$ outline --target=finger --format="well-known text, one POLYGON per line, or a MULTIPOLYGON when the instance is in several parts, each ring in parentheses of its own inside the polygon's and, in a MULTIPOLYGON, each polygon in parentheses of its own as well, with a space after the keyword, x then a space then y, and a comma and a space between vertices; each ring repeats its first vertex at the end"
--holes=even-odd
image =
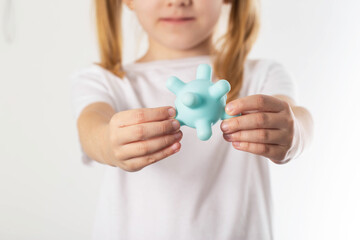
POLYGON ((266 157, 275 160, 281 160, 285 157, 287 149, 285 146, 259 143, 239 142, 233 142, 232 144, 235 148, 239 150, 248 152, 266 157))
POLYGON ((248 130, 238 131, 231 134, 225 134, 223 135, 225 140, 231 142, 251 142, 256 143, 275 144, 287 146, 289 142, 288 135, 284 130, 275 129, 257 129, 255 130, 248 130))
POLYGON ((167 120, 156 122, 152 122, 133 125, 127 127, 119 128, 117 132, 118 136, 123 136, 119 140, 119 144, 123 145, 129 143, 148 139, 164 135, 167 135, 172 133, 180 128, 180 124, 178 120, 174 119, 167 120))
POLYGON ((288 123, 286 119, 282 114, 276 113, 263 112, 254 113, 243 115, 223 120, 220 126, 221 130, 225 133, 230 133, 241 130, 260 129, 260 128, 271 129, 281 129, 286 127, 288 123))
POLYGON ((157 121, 160 121, 175 117, 176 115, 176 109, 172 107, 166 106, 167 107, 149 108, 133 109, 131 110, 119 112, 116 117, 116 125, 119 127, 124 127, 141 123, 157 121), (173 115, 171 115, 169 111, 172 111, 173 115))
POLYGON ((145 156, 134 158, 122 164, 127 166, 121 168, 125 168, 125 170, 132 172, 141 170, 143 168, 158 161, 168 157, 179 151, 181 147, 181 143, 179 142, 175 142, 175 143, 169 146, 154 153, 145 156))
POLYGON ((284 109, 285 107, 283 101, 277 98, 268 95, 262 94, 258 94, 254 95, 248 96, 234 100, 227 104, 225 110, 227 114, 232 115, 236 115, 241 113, 245 111, 255 111, 257 110, 263 112, 278 112, 284 109))
POLYGON ((143 141, 136 142, 124 145, 120 147, 120 151, 122 152, 121 157, 121 159, 126 160, 147 155, 153 153, 178 141, 182 138, 182 133, 183 132, 180 131, 176 132, 176 133, 151 139, 143 141))

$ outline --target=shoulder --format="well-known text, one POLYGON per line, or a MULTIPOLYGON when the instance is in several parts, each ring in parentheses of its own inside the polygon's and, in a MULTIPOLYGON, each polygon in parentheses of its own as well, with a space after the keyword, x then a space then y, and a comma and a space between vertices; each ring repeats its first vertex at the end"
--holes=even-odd
POLYGON ((257 94, 259 93, 269 95, 283 95, 287 96, 291 98, 296 102, 298 102, 297 89, 297 84, 292 73, 288 70, 286 68, 282 63, 275 60, 267 59, 251 59, 246 62, 244 70, 244 78, 247 82, 249 86, 249 89, 253 90, 253 94, 257 94))
POLYGON ((247 59, 245 62, 244 66, 244 70, 250 72, 265 72, 270 71, 276 69, 285 69, 285 66, 280 62, 276 60, 263 58, 265 59, 247 59))
POLYGON ((119 81, 121 80, 118 76, 96 64, 93 64, 79 68, 70 75, 69 85, 70 91, 71 96, 74 108, 74 114, 77 119, 82 109, 86 106, 92 103, 97 102, 106 102, 111 106, 117 111, 121 111, 122 109, 126 109, 126 103, 123 96, 127 86, 122 84, 125 81, 119 81))
POLYGON ((106 81, 107 80, 119 79, 121 78, 117 76, 108 70, 94 63, 81 67, 74 71, 70 74, 70 80, 75 81, 83 79, 89 79, 106 81))
POLYGON ((288 71, 284 64, 276 60, 268 59, 246 59, 244 66, 244 79, 253 82, 253 84, 257 83, 262 84, 265 82, 270 81, 275 78, 280 79, 284 79, 288 81, 292 81, 293 77, 290 71, 288 71))

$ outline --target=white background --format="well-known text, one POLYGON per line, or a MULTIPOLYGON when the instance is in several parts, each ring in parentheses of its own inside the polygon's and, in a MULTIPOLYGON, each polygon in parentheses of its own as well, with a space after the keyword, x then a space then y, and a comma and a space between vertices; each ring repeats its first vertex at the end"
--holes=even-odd
MULTIPOLYGON (((0 239, 90 239, 96 201, 104 166, 88 167, 82 165, 70 101, 68 76, 77 69, 98 60, 92 2, 88 0, 66 1, 32 0, 13 0, 13 14, 5 14, 7 0, 0 0, 0 226, 0 239), (15 36, 11 42, 5 39, 10 36, 15 36)), ((275 238, 280 240, 329 239, 360 239, 359 221, 360 211, 360 158, 358 154, 360 129, 359 124, 360 82, 360 2, 353 0, 262 0, 262 30, 250 57, 276 59, 283 63, 294 75, 298 85, 299 105, 306 107, 312 114, 315 124, 315 136, 311 147, 299 158, 285 165, 271 165, 275 217, 275 238)), ((145 48, 146 38, 142 38, 140 51, 136 51, 133 39, 141 33, 127 10, 125 14, 126 25, 124 29, 126 33, 124 58, 126 63, 141 55, 145 48)))

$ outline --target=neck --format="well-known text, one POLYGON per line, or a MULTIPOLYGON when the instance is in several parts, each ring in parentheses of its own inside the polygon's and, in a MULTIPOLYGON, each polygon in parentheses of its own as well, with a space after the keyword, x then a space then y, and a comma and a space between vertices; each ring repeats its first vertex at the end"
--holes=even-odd
POLYGON ((184 50, 176 49, 169 48, 165 46, 160 44, 157 42, 150 39, 149 40, 149 46, 148 50, 144 56, 136 61, 137 62, 145 62, 158 60, 171 59, 175 59, 204 55, 208 55, 210 54, 211 44, 211 37, 209 37, 202 42, 195 46, 189 49, 184 50))

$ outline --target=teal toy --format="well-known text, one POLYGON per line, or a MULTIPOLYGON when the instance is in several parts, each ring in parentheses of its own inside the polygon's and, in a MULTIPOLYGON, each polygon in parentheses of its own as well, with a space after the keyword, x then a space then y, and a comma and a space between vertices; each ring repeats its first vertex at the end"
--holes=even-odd
POLYGON ((233 116, 229 115, 225 112, 225 108, 227 96, 226 95, 231 89, 229 82, 223 79, 218 81, 214 84, 212 81, 212 68, 207 64, 200 64, 197 69, 196 79, 187 83, 185 83, 178 78, 174 76, 169 77, 166 83, 166 87, 177 96, 175 102, 176 115, 175 119, 179 121, 181 126, 185 125, 189 127, 197 129, 197 135, 200 140, 205 141, 211 137, 212 133, 211 127, 220 119, 222 120, 238 116, 241 116, 241 113, 233 116))

